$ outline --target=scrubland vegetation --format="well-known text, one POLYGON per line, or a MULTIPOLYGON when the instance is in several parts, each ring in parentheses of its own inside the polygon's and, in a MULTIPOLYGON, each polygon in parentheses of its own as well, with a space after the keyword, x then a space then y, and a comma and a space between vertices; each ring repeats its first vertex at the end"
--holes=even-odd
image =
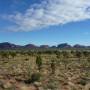
POLYGON ((0 90, 90 90, 90 51, 88 50, 35 50, 28 50, 24 51, 20 50, 3 50, 5 51, 0 51, 0 90))

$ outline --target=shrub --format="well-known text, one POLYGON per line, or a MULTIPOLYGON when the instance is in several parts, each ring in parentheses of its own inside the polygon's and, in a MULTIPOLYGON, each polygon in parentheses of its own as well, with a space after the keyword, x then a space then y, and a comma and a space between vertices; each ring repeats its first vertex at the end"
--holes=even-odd
POLYGON ((39 71, 40 71, 42 64, 42 58, 39 56, 37 56, 36 61, 36 63, 38 67, 39 71))
POLYGON ((24 80, 24 83, 29 84, 36 82, 38 82, 40 80, 41 74, 39 73, 33 73, 28 79, 24 80))
POLYGON ((86 85, 86 81, 84 80, 79 80, 81 81, 77 83, 80 84, 84 86, 86 85))
POLYGON ((10 54, 12 57, 13 58, 17 55, 16 52, 10 52, 10 54))
POLYGON ((31 76, 31 82, 39 81, 41 76, 40 73, 33 73, 31 76))

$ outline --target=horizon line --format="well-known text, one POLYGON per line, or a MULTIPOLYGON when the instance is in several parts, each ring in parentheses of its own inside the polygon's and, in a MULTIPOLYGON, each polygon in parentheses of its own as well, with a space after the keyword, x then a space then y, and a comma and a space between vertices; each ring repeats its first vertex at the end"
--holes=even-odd
POLYGON ((86 44, 88 45, 78 43, 74 44, 72 44, 65 42, 54 44, 53 45, 47 44, 38 44, 40 45, 33 43, 21 44, 10 42, 0 42, 0 44, 3 43, 8 43, 17 45, 24 46, 30 44, 37 46, 47 45, 50 46, 57 46, 61 44, 66 44, 72 46, 72 47, 76 45, 86 46, 90 46, 90 45, 86 44))

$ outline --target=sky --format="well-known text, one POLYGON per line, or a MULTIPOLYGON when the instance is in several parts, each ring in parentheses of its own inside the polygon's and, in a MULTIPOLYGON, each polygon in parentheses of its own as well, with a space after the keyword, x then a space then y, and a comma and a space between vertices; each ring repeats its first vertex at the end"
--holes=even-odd
POLYGON ((56 45, 62 43, 68 43, 72 45, 77 44, 90 45, 90 0, 0 0, 0 42, 9 42, 17 44, 24 45, 30 43, 38 45, 46 44, 51 45, 56 45))

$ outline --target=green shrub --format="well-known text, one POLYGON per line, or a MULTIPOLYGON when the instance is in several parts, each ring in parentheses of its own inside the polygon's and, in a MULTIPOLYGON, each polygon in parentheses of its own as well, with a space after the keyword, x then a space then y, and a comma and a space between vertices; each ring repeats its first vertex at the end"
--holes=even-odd
POLYGON ((39 56, 37 56, 36 59, 36 63, 38 67, 39 71, 40 71, 42 64, 42 58, 39 56))
POLYGON ((17 55, 16 52, 10 52, 11 57, 13 58, 17 55))
POLYGON ((33 73, 31 76, 31 82, 39 81, 41 76, 41 74, 39 73, 33 73))

